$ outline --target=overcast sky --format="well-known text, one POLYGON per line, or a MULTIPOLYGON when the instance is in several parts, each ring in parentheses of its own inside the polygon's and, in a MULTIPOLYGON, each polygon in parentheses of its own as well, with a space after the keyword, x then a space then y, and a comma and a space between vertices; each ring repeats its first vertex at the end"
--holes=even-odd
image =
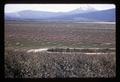
POLYGON ((103 10, 108 9, 115 8, 115 5, 113 4, 6 4, 5 7, 5 12, 15 12, 25 10, 33 10, 42 11, 57 12, 67 12, 81 7, 85 9, 92 7, 98 10, 103 10))

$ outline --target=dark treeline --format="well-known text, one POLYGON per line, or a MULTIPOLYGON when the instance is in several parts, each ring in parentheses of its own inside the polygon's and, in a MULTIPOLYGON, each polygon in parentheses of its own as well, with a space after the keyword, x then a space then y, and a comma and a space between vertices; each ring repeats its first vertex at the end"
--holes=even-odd
POLYGON ((91 53, 96 52, 104 52, 102 53, 110 52, 114 52, 115 50, 116 49, 111 49, 107 48, 103 49, 84 49, 70 48, 51 48, 46 51, 53 52, 87 52, 91 53))

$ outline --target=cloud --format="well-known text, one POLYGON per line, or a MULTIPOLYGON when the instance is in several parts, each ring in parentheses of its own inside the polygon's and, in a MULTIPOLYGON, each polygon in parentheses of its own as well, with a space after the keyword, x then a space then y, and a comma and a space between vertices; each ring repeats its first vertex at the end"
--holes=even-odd
POLYGON ((58 12, 66 12, 71 11, 78 8, 82 7, 83 8, 87 8, 92 7, 97 10, 103 10, 113 8, 115 8, 115 5, 113 4, 6 4, 5 7, 5 12, 16 12, 24 10, 32 10, 43 11, 58 12))

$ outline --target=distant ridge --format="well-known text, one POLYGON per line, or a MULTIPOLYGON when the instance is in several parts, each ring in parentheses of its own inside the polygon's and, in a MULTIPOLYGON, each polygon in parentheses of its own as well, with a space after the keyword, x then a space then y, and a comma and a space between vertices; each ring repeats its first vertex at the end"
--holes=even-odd
POLYGON ((91 8, 87 10, 81 9, 80 8, 69 12, 60 12, 58 13, 54 12, 38 11, 25 10, 23 11, 12 13, 5 13, 5 20, 17 20, 15 21, 19 20, 17 21, 22 20, 37 21, 68 21, 83 22, 88 22, 86 21, 91 22, 115 22, 116 19, 114 18, 116 17, 115 14, 115 8, 111 9, 103 10, 99 11, 91 8))

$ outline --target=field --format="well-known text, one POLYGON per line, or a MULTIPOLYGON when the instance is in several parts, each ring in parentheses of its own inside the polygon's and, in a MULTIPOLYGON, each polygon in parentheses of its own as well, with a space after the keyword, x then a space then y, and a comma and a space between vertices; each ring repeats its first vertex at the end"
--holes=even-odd
POLYGON ((105 77, 107 78, 116 76, 116 58, 115 49, 116 45, 115 30, 115 24, 111 24, 83 23, 63 23, 57 22, 59 23, 35 22, 16 22, 18 21, 10 22, 9 21, 5 23, 5 77, 8 78, 75 78, 81 78, 92 77, 90 78, 99 77, 105 77), (99 50, 93 54, 94 53, 87 54, 83 52, 84 51, 89 53, 91 48, 93 47, 92 52, 98 48, 99 50), (53 52, 49 52, 49 50, 54 48, 53 52), (78 53, 81 52, 78 48, 82 49, 82 53, 78 53), (98 55, 97 52, 101 52, 98 55), (48 50, 43 50, 47 48, 48 50), (40 50, 35 50, 38 49, 40 50), (112 49, 114 50, 109 50, 112 49))

